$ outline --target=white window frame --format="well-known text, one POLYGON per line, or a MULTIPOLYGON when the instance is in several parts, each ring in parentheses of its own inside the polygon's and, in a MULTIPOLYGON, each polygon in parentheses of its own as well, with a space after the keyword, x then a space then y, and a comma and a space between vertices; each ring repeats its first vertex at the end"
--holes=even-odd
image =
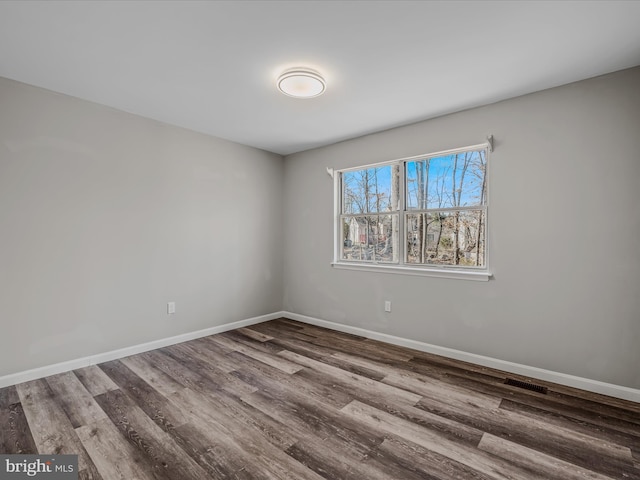
POLYGON ((492 275, 489 269, 489 230, 490 163, 489 159, 492 146, 489 142, 481 144, 441 151, 372 164, 336 170, 333 175, 334 187, 334 250, 332 267, 339 269, 397 274, 483 281, 488 281, 492 275), (436 211, 445 211, 484 210, 484 266, 474 267, 455 265, 436 265, 410 264, 406 262, 407 257, 406 234, 406 217, 411 214, 424 213, 426 210, 407 210, 406 205, 406 175, 407 163, 476 150, 485 150, 486 165, 485 170, 485 205, 468 207, 440 208, 436 211), (374 261, 355 261, 342 259, 343 238, 341 221, 342 213, 342 183, 343 173, 371 168, 382 167, 389 165, 400 165, 399 198, 399 211, 387 212, 380 212, 376 214, 398 214, 398 263, 378 263, 374 261))

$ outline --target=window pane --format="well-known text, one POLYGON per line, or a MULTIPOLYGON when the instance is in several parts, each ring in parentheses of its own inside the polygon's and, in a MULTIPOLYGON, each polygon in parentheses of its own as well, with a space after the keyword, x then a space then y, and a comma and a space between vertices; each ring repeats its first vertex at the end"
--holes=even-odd
POLYGON ((352 214, 388 212, 399 209, 399 165, 397 164, 342 173, 342 213, 352 214))
POLYGON ((486 150, 477 150, 416 161, 406 162, 406 177, 407 209, 426 209, 449 208, 461 206, 485 205, 486 187, 485 182, 486 160, 486 150))
POLYGON ((484 266, 485 244, 484 232, 485 228, 485 212, 480 210, 455 211, 408 214, 406 218, 407 250, 407 263, 414 264, 452 265, 467 266, 484 266))
POLYGON ((353 217, 341 217, 343 246, 341 259, 345 260, 387 263, 396 263, 398 247, 398 215, 390 215, 361 216, 353 217))

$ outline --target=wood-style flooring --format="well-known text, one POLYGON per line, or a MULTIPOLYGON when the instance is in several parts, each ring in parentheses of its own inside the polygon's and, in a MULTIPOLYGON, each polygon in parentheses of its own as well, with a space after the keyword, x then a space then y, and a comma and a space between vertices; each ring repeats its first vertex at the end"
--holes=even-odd
POLYGON ((506 377, 527 380, 510 374, 288 320, 280 319, 41 379, 0 390, 0 453, 78 454, 81 479, 173 479, 284 479, 297 480, 348 479, 361 480, 500 479, 529 480, 640 479, 640 405, 544 382, 535 382, 549 388, 546 394, 504 384, 506 377))

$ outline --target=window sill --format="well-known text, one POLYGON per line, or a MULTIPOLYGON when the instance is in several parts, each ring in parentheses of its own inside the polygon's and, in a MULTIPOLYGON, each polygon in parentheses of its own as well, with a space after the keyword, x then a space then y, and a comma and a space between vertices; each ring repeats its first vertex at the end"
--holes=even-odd
POLYGON ((364 271, 404 275, 432 277, 478 281, 487 281, 493 276, 490 272, 486 270, 471 271, 467 270, 440 268, 420 268, 404 267, 392 265, 370 264, 360 264, 341 262, 331 262, 333 268, 349 270, 364 271))

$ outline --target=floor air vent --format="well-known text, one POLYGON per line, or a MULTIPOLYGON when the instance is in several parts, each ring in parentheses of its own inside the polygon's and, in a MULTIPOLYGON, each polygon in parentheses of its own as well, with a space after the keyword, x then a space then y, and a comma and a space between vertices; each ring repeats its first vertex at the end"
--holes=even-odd
POLYGON ((548 388, 538 385, 509 378, 507 378, 504 383, 513 386, 533 391, 544 394, 547 394, 548 388))

